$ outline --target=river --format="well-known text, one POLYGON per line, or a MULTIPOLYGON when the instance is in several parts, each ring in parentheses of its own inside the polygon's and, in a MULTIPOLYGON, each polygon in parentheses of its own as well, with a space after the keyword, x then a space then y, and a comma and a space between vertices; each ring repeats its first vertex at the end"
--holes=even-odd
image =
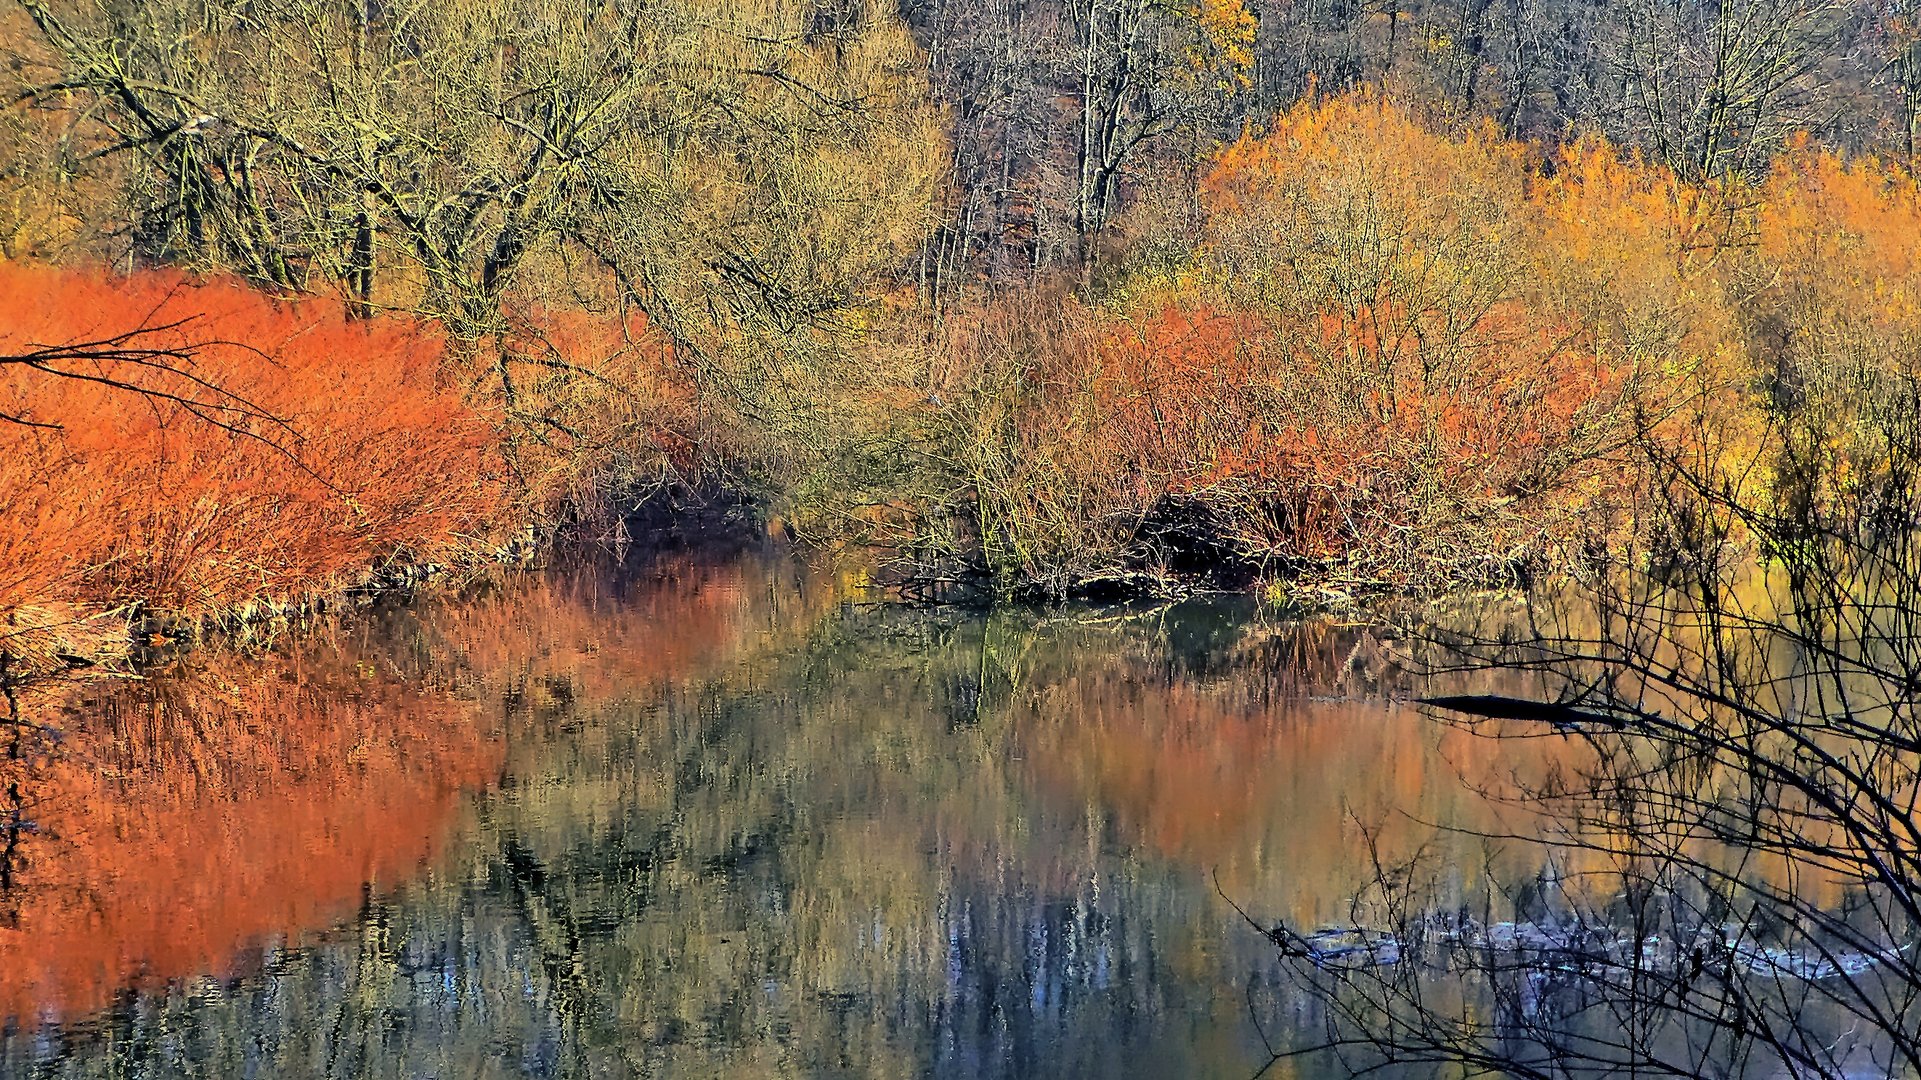
MULTIPOLYGON (((856 571, 808 560, 758 539, 555 558, 555 566, 341 619, 246 654, 204 648, 156 666, 143 680, 86 682, 30 703, 47 727, 22 734, 5 764, 12 801, 0 927, 0 1075, 59 1077, 1248 1077, 1269 1063, 1268 1045, 1303 1039, 1321 1022, 1314 1004, 1287 991, 1274 947, 1246 921, 1341 922, 1370 871, 1365 838, 1405 850, 1484 812, 1460 782, 1487 752, 1400 703, 1392 643, 1354 626, 1266 620, 1251 602, 1217 598, 1166 607, 969 610, 880 603, 856 571)), ((1465 886, 1477 859, 1466 851, 1440 864, 1465 886)), ((1320 1065, 1286 1062, 1267 1075, 1323 1075, 1320 1065)))

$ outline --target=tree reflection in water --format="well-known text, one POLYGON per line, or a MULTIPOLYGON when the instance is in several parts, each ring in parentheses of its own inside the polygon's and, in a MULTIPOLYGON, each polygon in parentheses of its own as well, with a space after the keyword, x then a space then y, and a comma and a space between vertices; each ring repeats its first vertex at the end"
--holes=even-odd
MULTIPOLYGON (((248 661, 199 656, 149 680, 68 703, 59 740, 13 766, 32 793, 32 821, 0 944, 8 1027, 0 1073, 45 1075, 500 1076, 1246 1076, 1267 1059, 1248 999, 1269 1001, 1281 964, 1215 891, 1279 901, 1301 921, 1338 916, 1367 879, 1366 840, 1405 850, 1449 841, 1415 822, 1457 823, 1484 810, 1456 781, 1482 743, 1444 740, 1412 710, 1387 703, 1398 677, 1380 644, 1356 629, 1267 625, 1231 602, 1159 610, 973 614, 860 604, 849 580, 753 546, 595 560, 346 624, 248 661)), ((1310 1001, 1282 1019, 1260 1016, 1267 1033, 1317 1021, 1310 1001)))

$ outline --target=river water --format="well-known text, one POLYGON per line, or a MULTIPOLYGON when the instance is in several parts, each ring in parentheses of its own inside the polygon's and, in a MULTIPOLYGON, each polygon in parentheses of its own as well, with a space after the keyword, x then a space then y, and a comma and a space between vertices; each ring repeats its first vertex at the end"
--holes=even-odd
MULTIPOLYGON (((1398 703, 1392 646, 1357 628, 1266 621, 1248 602, 984 612, 875 603, 859 573, 804 561, 757 539, 622 556, 589 553, 466 591, 342 620, 247 656, 202 649, 133 682, 84 684, 27 704, 49 729, 24 734, 5 763, 12 804, 0 891, 0 1076, 277 1077, 1249 1077, 1269 1062, 1268 1047, 1311 1036, 1321 1018, 1286 988, 1274 949, 1236 910, 1302 925, 1340 921, 1369 872, 1364 836, 1404 848, 1481 812, 1460 781, 1482 753, 1398 703)), ((1332 1066, 1285 1061, 1267 1075, 1320 1075, 1332 1066)))

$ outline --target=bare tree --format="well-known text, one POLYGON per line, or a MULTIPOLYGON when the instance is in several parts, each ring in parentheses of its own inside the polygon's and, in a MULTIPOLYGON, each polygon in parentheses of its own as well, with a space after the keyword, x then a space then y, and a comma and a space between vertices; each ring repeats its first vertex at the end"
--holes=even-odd
MULTIPOLYGON (((236 343, 212 339, 192 342, 183 336, 195 319, 190 318, 161 323, 145 321, 132 329, 95 338, 51 344, 33 343, 19 353, 0 353, 0 369, 17 368, 46 377, 90 383, 176 405, 193 418, 238 435, 261 436, 258 426, 281 428, 285 424, 237 392, 203 378, 194 371, 197 353, 208 347, 246 348, 236 343)), ((27 427, 59 430, 61 424, 37 419, 29 413, 0 412, 0 421, 27 427)))
POLYGON ((954 205, 924 260, 923 282, 940 281, 949 292, 973 279, 1027 279, 1058 266, 1078 270, 1085 284, 1100 254, 1102 236, 1146 176, 1193 178, 1195 165, 1220 136, 1236 129, 1253 64, 1254 20, 1238 0, 1183 5, 1151 0, 1002 0, 982 5, 932 0, 904 6, 929 51, 935 92, 955 110, 954 205))
POLYGON ((1921 139, 1921 9, 1909 0, 1888 0, 1872 7, 1865 34, 1866 46, 1858 62, 1873 71, 1875 88, 1885 95, 1891 105, 1894 148, 1912 169, 1916 165, 1917 141, 1921 139))
POLYGON ((1829 0, 1736 0, 1712 3, 1637 0, 1621 7, 1603 53, 1618 93, 1617 111, 1605 119, 1618 134, 1646 147, 1684 177, 1703 178, 1727 174, 1753 175, 1791 132, 1817 128, 1822 120, 1818 78, 1841 38, 1846 8, 1829 0))

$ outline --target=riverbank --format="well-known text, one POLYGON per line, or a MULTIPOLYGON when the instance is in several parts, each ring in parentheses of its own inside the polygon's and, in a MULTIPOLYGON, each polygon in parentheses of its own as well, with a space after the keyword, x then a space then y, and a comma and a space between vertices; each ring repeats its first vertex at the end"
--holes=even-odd
POLYGON ((791 328, 804 342, 728 326, 697 334, 583 281, 577 298, 503 297, 484 334, 448 317, 366 315, 335 299, 271 297, 235 280, 0 263, 0 641, 13 671, 109 661, 120 648, 298 613, 434 572, 522 558, 571 519, 617 520, 635 502, 606 495, 711 488, 750 492, 802 540, 889 552, 892 577, 921 597, 1101 598, 1218 589, 1258 591, 1278 607, 1510 587, 1639 545, 1648 559, 1712 548, 1730 538, 1700 535, 1684 489, 1731 485, 1756 504, 1826 499, 1890 472, 1890 441, 1912 413, 1908 340, 1921 299, 1921 188, 1899 167, 1794 146, 1761 178, 1692 182, 1591 139, 1552 152, 1434 123, 1375 94, 1307 100, 1219 154, 1198 188, 1203 221, 1166 260, 1121 255, 1092 282, 942 308, 871 279, 845 320, 791 328))

